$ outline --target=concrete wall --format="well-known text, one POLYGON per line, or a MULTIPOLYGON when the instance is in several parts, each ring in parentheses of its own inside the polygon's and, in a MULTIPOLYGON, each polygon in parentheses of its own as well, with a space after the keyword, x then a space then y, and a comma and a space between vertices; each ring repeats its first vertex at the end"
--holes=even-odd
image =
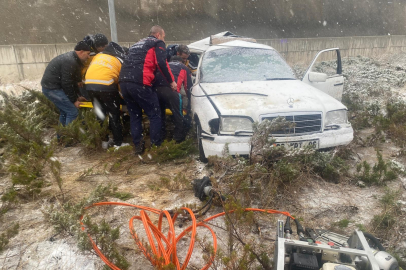
MULTIPOLYGON (((328 48, 338 47, 341 51, 342 57, 353 57, 357 56, 374 57, 388 53, 406 52, 406 36, 375 36, 373 37, 351 37, 329 38, 278 39, 259 39, 258 42, 271 46, 280 52, 291 65, 296 64, 309 64, 318 51, 328 48)), ((39 45, 36 44, 32 45, 6 45, 0 46, 0 84, 18 82, 22 80, 32 80, 41 78, 48 62, 53 58, 58 55, 72 50, 75 44, 55 44, 39 45)), ((184 40, 175 42, 168 41, 167 44, 189 44, 193 40, 184 40)), ((132 44, 123 42, 121 45, 129 47, 132 44)))
POLYGON ((388 53, 406 52, 406 36, 372 36, 370 37, 347 37, 325 38, 314 38, 292 39, 257 39, 257 42, 271 46, 280 52, 285 58, 289 64, 309 64, 319 51, 328 48, 340 48, 342 58, 349 57, 363 56, 366 57, 376 57, 388 53))
MULTIPOLYGON (((259 39, 284 38, 305 38, 398 35, 406 35, 406 0, 279 0, 115 0, 118 40, 128 42, 138 40, 146 36, 152 25, 158 24, 164 27, 167 40, 200 39, 212 34, 228 30, 236 34, 248 36, 259 39)), ((23 44, 46 44, 75 43, 88 34, 102 33, 110 38, 108 0, 0 0, 0 45, 23 44)))

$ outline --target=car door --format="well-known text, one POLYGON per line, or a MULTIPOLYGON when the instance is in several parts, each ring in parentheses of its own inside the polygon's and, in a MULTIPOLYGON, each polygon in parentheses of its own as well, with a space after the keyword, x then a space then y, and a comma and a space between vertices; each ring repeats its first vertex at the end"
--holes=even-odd
POLYGON ((326 93, 340 101, 341 101, 343 92, 344 81, 344 77, 342 73, 342 68, 341 57, 339 48, 331 48, 319 52, 314 59, 306 72, 302 80, 303 82, 312 86, 326 93))

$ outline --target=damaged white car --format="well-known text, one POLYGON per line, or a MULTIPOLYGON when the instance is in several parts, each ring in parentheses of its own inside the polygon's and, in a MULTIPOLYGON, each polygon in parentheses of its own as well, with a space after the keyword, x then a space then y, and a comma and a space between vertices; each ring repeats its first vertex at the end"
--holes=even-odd
POLYGON ((205 161, 208 156, 222 156, 226 144, 230 155, 250 155, 250 140, 253 133, 253 123, 283 117, 287 120, 294 123, 294 128, 288 133, 282 130, 273 133, 271 139, 275 140, 276 144, 292 148, 311 146, 317 149, 329 148, 350 143, 353 139, 353 130, 347 118, 347 108, 340 102, 342 94, 344 78, 342 74, 342 70, 340 53, 338 48, 324 50, 318 54, 305 74, 301 81, 296 78, 293 71, 279 53, 271 47, 257 43, 241 40, 235 40, 215 45, 210 45, 211 38, 202 41, 190 44, 191 53, 200 58, 195 81, 192 91, 191 100, 192 114, 195 122, 201 160, 205 161), (316 60, 321 58, 325 54, 334 54, 337 58, 333 74, 312 71, 316 68, 316 60))

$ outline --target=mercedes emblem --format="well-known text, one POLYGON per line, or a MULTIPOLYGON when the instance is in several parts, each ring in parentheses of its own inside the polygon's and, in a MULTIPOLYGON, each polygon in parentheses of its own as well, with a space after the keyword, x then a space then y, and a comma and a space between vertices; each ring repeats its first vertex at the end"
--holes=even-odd
POLYGON ((287 104, 291 107, 293 107, 294 101, 294 99, 292 98, 288 98, 287 100, 287 104))

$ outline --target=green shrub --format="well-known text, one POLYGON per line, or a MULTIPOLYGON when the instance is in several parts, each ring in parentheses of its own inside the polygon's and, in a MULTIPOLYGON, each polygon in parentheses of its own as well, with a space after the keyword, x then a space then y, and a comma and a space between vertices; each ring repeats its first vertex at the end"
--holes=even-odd
POLYGON ((348 166, 342 158, 330 152, 324 152, 316 151, 310 147, 302 149, 290 151, 281 146, 277 146, 269 137, 275 130, 289 130, 295 125, 280 117, 275 119, 271 122, 266 120, 259 124, 255 122, 253 127, 254 131, 251 141, 251 153, 250 155, 251 163, 257 162, 270 167, 274 176, 282 182, 291 182, 299 177, 303 173, 316 173, 326 180, 331 181, 338 182, 341 176, 346 174, 348 170, 348 166))
POLYGON ((117 187, 113 187, 113 192, 109 193, 109 195, 115 198, 117 198, 123 201, 125 201, 134 197, 135 196, 131 193, 127 192, 119 192, 117 187))
MULTIPOLYGON (((87 216, 85 216, 82 221, 86 228, 86 232, 80 231, 78 235, 78 244, 79 248, 83 251, 92 250, 92 245, 88 236, 89 233, 96 243, 97 243, 98 247, 107 258, 118 267, 124 270, 128 269, 130 265, 126 259, 121 253, 118 248, 117 244, 114 242, 120 237, 119 228, 113 228, 103 219, 99 225, 91 221, 91 219, 87 216)), ((104 269, 110 269, 109 267, 105 266, 104 269)))
POLYGON ((67 202, 67 203, 60 205, 47 207, 43 212, 48 221, 53 225, 55 230, 59 233, 67 233, 73 235, 77 233, 76 231, 79 230, 79 219, 83 214, 83 208, 94 203, 106 200, 106 197, 113 197, 121 199, 126 200, 133 197, 131 193, 118 192, 116 187, 109 185, 104 186, 99 184, 91 193, 87 198, 83 198, 80 202, 76 203, 67 202))
POLYGON ((376 117, 374 122, 377 132, 382 131, 389 135, 389 136, 396 144, 398 146, 403 148, 406 144, 406 105, 403 101, 393 100, 389 100, 386 105, 386 109, 387 115, 380 115, 376 117))
POLYGON ((187 188, 189 185, 191 188, 190 181, 190 180, 186 178, 186 177, 183 173, 179 173, 172 179, 168 177, 161 177, 160 180, 161 185, 171 191, 183 189, 187 188))
MULTIPOLYGON (((53 154, 54 145, 52 144, 48 146, 43 146, 37 145, 35 142, 30 145, 32 146, 27 153, 18 155, 17 150, 14 154, 10 159, 12 164, 9 166, 8 170, 11 174, 11 178, 13 186, 18 185, 24 185, 24 194, 20 193, 24 196, 28 195, 30 197, 40 193, 41 189, 44 185, 44 181, 42 177, 42 172, 44 167, 50 160, 53 154)), ((62 179, 58 179, 59 182, 58 185, 61 189, 62 185, 62 179)), ((59 171, 55 171, 55 175, 59 173, 59 171)))
POLYGON ((313 172, 321 176, 323 179, 337 183, 341 177, 346 175, 349 167, 345 161, 340 157, 331 152, 323 152, 316 151, 314 154, 307 157, 312 168, 313 172))
POLYGON ((10 188, 2 195, 1 200, 2 202, 6 202, 15 203, 17 200, 17 192, 14 188, 10 188))
POLYGON ((21 100, 27 104, 29 104, 33 106, 36 113, 39 117, 43 119, 44 123, 44 126, 48 128, 57 125, 59 120, 59 111, 55 105, 40 91, 26 89, 28 90, 21 96, 21 100))
POLYGON ((355 93, 349 92, 343 94, 342 101, 344 105, 346 105, 349 111, 348 117, 354 129, 355 130, 359 130, 370 127, 372 122, 374 118, 374 113, 376 112, 376 108, 371 108, 374 110, 370 111, 367 109, 368 105, 363 97, 355 93))
POLYGON ((282 117, 278 117, 271 121, 265 120, 260 123, 253 123, 253 134, 250 140, 251 147, 250 150, 250 159, 251 163, 257 162, 261 160, 263 162, 268 162, 273 161, 279 158, 286 153, 285 147, 277 147, 272 140, 270 141, 269 139, 273 132, 283 130, 287 132, 285 133, 290 133, 294 126, 294 124, 290 122, 286 121, 286 119, 282 117))
POLYGON ((375 228, 384 230, 389 229, 394 225, 396 220, 394 215, 390 213, 381 213, 383 214, 374 215, 372 222, 372 224, 375 228))
POLYGON ((356 226, 358 229, 359 230, 364 232, 368 231, 367 230, 363 224, 356 224, 356 226))
POLYGON ((400 213, 400 208, 396 202, 401 195, 401 191, 397 190, 392 190, 386 187, 385 193, 379 200, 380 203, 383 209, 382 214, 375 215, 371 223, 373 227, 381 230, 385 230, 390 228, 394 225, 396 221, 396 217, 398 217, 400 213))
POLYGON ((340 228, 347 228, 350 222, 350 220, 346 219, 344 219, 339 221, 335 224, 340 228))
POLYGON ((6 147, 9 149, 14 149, 19 154, 29 151, 34 142, 38 147, 46 145, 43 141, 44 118, 37 114, 35 108, 32 104, 26 104, 20 99, 5 97, 4 103, 0 111, 0 136, 6 143, 6 147))
POLYGON ((91 109, 81 109, 79 112, 79 116, 73 122, 66 126, 58 125, 56 129, 58 133, 61 137, 62 142, 65 144, 72 145, 80 143, 88 149, 95 150, 102 150, 102 141, 105 141, 108 133, 108 126, 107 124, 108 118, 105 119, 102 125, 101 124, 94 113, 91 109))
POLYGON ((400 172, 399 168, 393 165, 392 162, 384 162, 381 152, 377 151, 377 156, 378 162, 373 167, 365 161, 357 165, 357 173, 355 176, 356 179, 364 182, 369 185, 381 185, 388 181, 396 180, 400 172))
POLYGON ((0 253, 3 251, 9 242, 9 239, 17 235, 19 231, 19 225, 20 224, 16 223, 12 225, 11 228, 7 229, 6 232, 2 233, 0 236, 0 253))
MULTIPOLYGON (((44 128, 53 122, 50 118, 55 116, 55 109, 51 103, 40 93, 33 91, 29 91, 21 97, 16 97, 10 96, 2 92, 0 94, 3 98, 2 105, 0 111, 0 136, 5 142, 5 158, 8 162, 6 169, 11 174, 12 186, 21 185, 25 187, 17 192, 24 197, 30 198, 40 192, 44 184, 42 177, 43 168, 48 165, 55 149, 55 145, 53 142, 49 143, 44 142, 43 138, 44 128)), ((6 193, 3 198, 8 201, 10 199, 6 193)), ((60 187, 62 182, 59 176, 57 180, 60 187)), ((56 169, 54 176, 60 172, 56 169)))
POLYGON ((282 183, 289 183, 296 179, 300 173, 300 168, 296 166, 296 164, 287 161, 282 159, 278 162, 277 162, 273 168, 272 172, 275 178, 276 178, 282 183))
POLYGON ((387 103, 386 108, 387 112, 387 116, 393 124, 406 124, 406 104, 403 102, 402 102, 391 101, 387 103))
POLYGON ((391 190, 388 188, 385 189, 385 194, 380 198, 380 202, 384 208, 388 208, 396 206, 396 201, 399 197, 401 195, 401 191, 399 190, 393 191, 395 190, 391 190))
POLYGON ((162 163, 174 160, 188 157, 197 153, 197 148, 193 139, 188 139, 178 144, 174 141, 165 141, 160 147, 153 146, 148 152, 143 155, 145 156, 150 156, 152 160, 162 163))

